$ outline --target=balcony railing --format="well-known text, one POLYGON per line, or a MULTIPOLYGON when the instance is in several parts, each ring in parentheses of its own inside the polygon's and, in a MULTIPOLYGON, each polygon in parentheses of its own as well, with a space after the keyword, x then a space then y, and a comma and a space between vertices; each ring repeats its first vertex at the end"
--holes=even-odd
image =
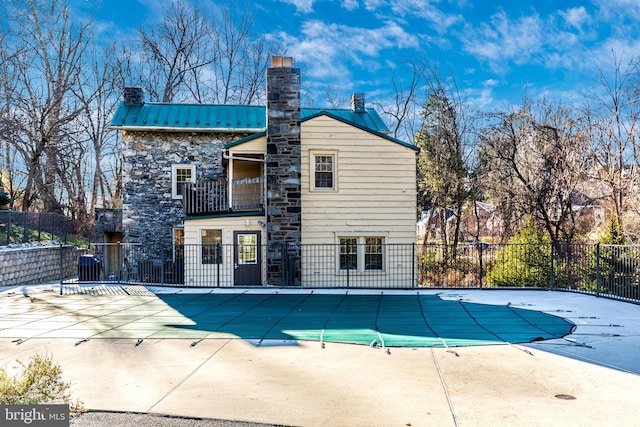
POLYGON ((183 204, 184 214, 188 216, 212 214, 228 212, 259 211, 263 210, 264 199, 263 188, 263 178, 259 177, 252 178, 234 179, 231 186, 231 196, 232 202, 229 204, 229 186, 227 181, 223 180, 189 184, 185 184, 183 195, 183 204))

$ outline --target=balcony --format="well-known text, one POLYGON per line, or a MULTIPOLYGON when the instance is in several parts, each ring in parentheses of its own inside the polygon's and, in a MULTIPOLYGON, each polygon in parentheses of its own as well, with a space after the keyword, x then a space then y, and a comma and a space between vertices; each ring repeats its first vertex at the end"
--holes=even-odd
POLYGON ((185 184, 183 192, 183 208, 185 216, 193 216, 240 212, 264 211, 264 190, 262 177, 249 178, 233 179, 230 186, 228 181, 224 180, 213 181, 201 183, 185 184))

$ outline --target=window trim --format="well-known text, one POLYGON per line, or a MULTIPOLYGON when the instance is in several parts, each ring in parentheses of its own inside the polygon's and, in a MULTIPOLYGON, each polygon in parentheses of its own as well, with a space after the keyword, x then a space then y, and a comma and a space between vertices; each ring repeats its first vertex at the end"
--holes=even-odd
POLYGON ((188 182, 192 183, 196 182, 196 164, 171 164, 171 189, 172 199, 182 199, 182 195, 178 193, 178 182, 177 180, 178 170, 191 170, 191 178, 188 182))
POLYGON ((338 192, 338 150, 310 150, 310 191, 315 192, 338 192), (332 164, 333 168, 332 173, 332 187, 316 187, 316 157, 320 156, 331 156, 333 160, 332 164))

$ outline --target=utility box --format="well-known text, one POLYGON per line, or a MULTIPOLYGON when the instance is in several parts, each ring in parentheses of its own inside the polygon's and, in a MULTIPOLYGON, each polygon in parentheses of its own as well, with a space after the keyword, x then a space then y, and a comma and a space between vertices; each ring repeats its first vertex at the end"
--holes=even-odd
POLYGON ((96 257, 92 255, 84 255, 79 257, 78 264, 78 280, 81 282, 91 282, 100 280, 100 275, 102 268, 102 264, 100 260, 96 257))

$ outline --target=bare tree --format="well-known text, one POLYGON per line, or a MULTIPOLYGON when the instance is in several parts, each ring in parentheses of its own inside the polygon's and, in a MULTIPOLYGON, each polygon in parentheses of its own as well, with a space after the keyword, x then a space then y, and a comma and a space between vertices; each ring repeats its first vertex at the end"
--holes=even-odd
MULTIPOLYGON (((14 42, 9 25, 2 25, 4 31, 0 36, 0 163, 0 188, 4 187, 10 198, 10 207, 15 208, 19 206, 23 198, 23 189, 28 176, 21 158, 14 145, 20 133, 19 112, 15 109, 13 99, 16 94, 19 80, 16 65, 18 56, 27 48, 14 42)), ((1 16, 6 16, 10 4, 3 3, 0 7, 1 16)))
POLYGON ((180 102, 190 100, 197 102, 203 102, 205 97, 200 86, 202 72, 204 68, 216 60, 211 44, 214 34, 212 26, 207 17, 202 14, 200 10, 181 1, 172 1, 164 13, 162 22, 157 26, 148 30, 143 27, 139 29, 140 42, 143 62, 141 76, 152 99, 164 102, 180 102))
POLYGON ((75 95, 80 80, 83 57, 89 41, 88 34, 90 23, 73 27, 70 19, 68 5, 61 1, 28 0, 24 3, 13 3, 8 12, 13 31, 11 43, 15 48, 10 67, 16 79, 11 96, 11 113, 14 134, 11 143, 27 170, 27 177, 22 196, 23 209, 28 210, 36 201, 40 201, 45 211, 63 213, 65 208, 62 198, 70 196, 78 187, 64 184, 69 182, 63 174, 68 161, 64 154, 70 154, 66 145, 72 140, 73 122, 83 110, 83 105, 75 95))
POLYGON ((91 166, 89 171, 90 175, 87 180, 90 184, 90 201, 89 214, 93 215, 98 201, 102 200, 104 205, 111 207, 119 207, 121 203, 121 177, 120 173, 121 163, 118 142, 118 133, 110 130, 109 125, 120 99, 120 91, 117 77, 123 74, 119 68, 122 64, 117 61, 111 62, 107 59, 115 57, 115 45, 110 45, 100 53, 94 48, 89 56, 92 61, 87 61, 85 84, 79 87, 78 92, 80 98, 85 101, 85 109, 82 115, 77 119, 81 139, 78 143, 87 145, 87 151, 92 152, 92 158, 87 164, 91 166))
POLYGON ((336 91, 335 87, 329 84, 325 90, 326 103, 329 107, 338 109, 339 108, 344 108, 346 102, 340 95, 338 91, 336 91))
POLYGON ((9 196, 10 200, 14 200, 16 196, 16 188, 14 184, 14 170, 11 159, 15 157, 12 152, 12 147, 10 143, 12 126, 11 99, 13 88, 14 79, 11 78, 11 50, 8 45, 5 45, 5 34, 0 34, 0 192, 6 191, 9 196))
POLYGON ((379 102, 375 103, 377 108, 390 125, 392 135, 398 138, 412 140, 418 130, 414 119, 420 107, 417 98, 420 87, 425 84, 425 79, 428 87, 433 89, 433 85, 428 84, 430 75, 437 75, 437 71, 427 65, 423 62, 415 61, 408 61, 404 64, 411 68, 410 79, 406 84, 399 81, 393 72, 391 79, 394 89, 392 102, 385 104, 379 102))
POLYGON ((255 17, 247 7, 241 10, 235 1, 232 0, 222 6, 222 11, 219 19, 214 21, 214 42, 215 60, 212 65, 213 70, 212 93, 214 102, 222 104, 232 103, 245 104, 254 104, 264 99, 264 93, 266 70, 269 63, 270 50, 261 37, 254 37, 252 31, 255 21, 255 17))
POLYGON ((637 203, 634 197, 640 184, 640 172, 637 167, 640 159, 637 133, 640 96, 638 89, 638 74, 637 62, 631 62, 625 67, 614 51, 610 68, 598 67, 598 86, 589 94, 593 102, 588 103, 585 115, 589 121, 589 135, 592 142, 591 153, 595 166, 589 170, 589 178, 602 183, 610 190, 609 196, 612 212, 622 223, 624 228, 626 218, 637 221, 640 216, 640 211, 635 210, 637 203))
POLYGON ((126 48, 120 56, 128 64, 130 70, 137 69, 138 78, 132 82, 145 87, 151 101, 177 102, 254 104, 264 99, 265 74, 270 52, 264 39, 253 34, 254 17, 249 8, 242 9, 234 2, 224 3, 216 13, 209 14, 195 6, 177 0, 171 2, 164 12, 161 24, 148 29, 143 27, 139 30, 140 49, 135 46, 126 48), (141 61, 132 53, 141 50, 142 56, 141 61))
POLYGON ((529 215, 542 225, 552 240, 571 241, 575 235, 576 225, 572 199, 576 186, 584 180, 589 163, 586 133, 583 122, 573 115, 568 107, 543 101, 534 103, 525 98, 522 106, 514 111, 500 112, 495 115, 496 123, 486 129, 481 138, 486 170, 484 180, 487 193, 497 201, 498 208, 506 222, 520 223, 529 215))

